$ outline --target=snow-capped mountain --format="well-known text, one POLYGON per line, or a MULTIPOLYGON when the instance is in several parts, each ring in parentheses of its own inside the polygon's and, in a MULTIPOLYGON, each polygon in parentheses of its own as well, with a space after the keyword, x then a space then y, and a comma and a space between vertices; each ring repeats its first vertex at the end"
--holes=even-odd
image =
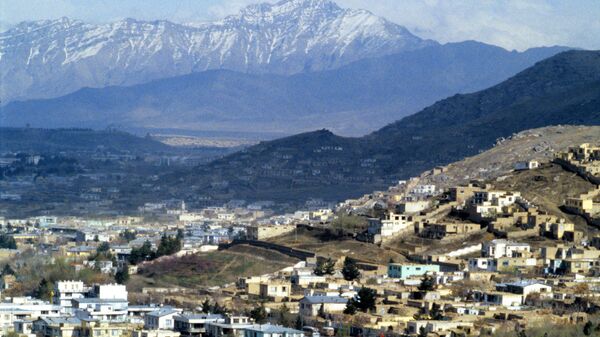
POLYGON ((422 48, 437 43, 416 37, 403 27, 376 16, 365 10, 344 9, 327 0, 286 0, 273 4, 260 4, 247 6, 240 13, 215 22, 199 24, 179 24, 167 21, 140 21, 129 19, 106 24, 96 25, 66 18, 21 23, 0 35, 0 95, 4 103, 11 100, 59 96, 84 87, 97 87, 142 83, 150 80, 210 69, 228 69, 246 72, 262 72, 287 74, 335 68, 360 59, 422 48))

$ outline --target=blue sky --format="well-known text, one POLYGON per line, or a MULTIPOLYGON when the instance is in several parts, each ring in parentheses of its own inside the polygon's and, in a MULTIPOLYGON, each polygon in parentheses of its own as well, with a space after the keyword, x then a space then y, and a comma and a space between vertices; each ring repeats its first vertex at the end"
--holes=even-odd
MULTIPOLYGON (((471 39, 498 45, 510 49, 525 49, 531 47, 547 45, 564 45, 589 49, 600 49, 600 0, 336 0, 341 7, 363 8, 404 26, 419 36, 445 42, 459 41, 471 39)), ((255 2, 266 2, 262 0, 14 0, 0 0, 0 26, 4 28, 24 20, 36 20, 66 16, 96 23, 106 22, 128 17, 147 20, 160 19, 182 22, 210 21, 235 13, 242 7, 255 2)))

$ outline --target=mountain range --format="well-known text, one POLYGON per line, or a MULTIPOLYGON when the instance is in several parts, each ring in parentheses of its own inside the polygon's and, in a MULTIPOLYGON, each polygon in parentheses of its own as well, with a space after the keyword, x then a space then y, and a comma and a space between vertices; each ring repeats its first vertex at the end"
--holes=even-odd
POLYGON ((153 129, 166 127, 171 128, 237 132, 250 131, 295 133, 324 128, 346 135, 363 135, 417 111, 438 100, 457 93, 473 92, 500 82, 540 60, 566 49, 560 47, 531 49, 524 52, 510 52, 498 47, 472 41, 441 45, 435 45, 405 52, 357 61, 332 70, 285 75, 245 73, 228 70, 212 70, 158 80, 131 86, 114 86, 94 89, 86 88, 58 98, 12 102, 0 108, 0 125, 18 127, 28 124, 35 127, 75 127, 100 128, 117 126, 153 129))
POLYGON ((195 24, 180 24, 167 21, 141 21, 130 19, 104 24, 92 24, 66 18, 21 23, 0 34, 0 99, 4 102, 34 98, 58 97, 84 87, 103 87, 111 85, 128 85, 146 82, 150 80, 212 69, 228 69, 242 72, 286 74, 331 69, 365 58, 374 57, 436 45, 434 41, 424 40, 410 33, 407 29, 364 10, 344 9, 327 0, 284 0, 274 4, 257 4, 246 7, 239 13, 214 22, 195 24))
POLYGON ((559 124, 584 125, 600 125, 600 51, 567 51, 540 62, 499 84, 478 92, 451 96, 366 136, 358 138, 339 137, 327 130, 305 133, 273 141, 264 142, 213 162, 182 175, 164 177, 167 181, 191 187, 193 193, 208 194, 215 198, 239 197, 256 199, 301 200, 317 195, 326 198, 340 200, 389 185, 398 179, 403 179, 440 165, 449 163, 491 148, 498 139, 526 129, 559 124))

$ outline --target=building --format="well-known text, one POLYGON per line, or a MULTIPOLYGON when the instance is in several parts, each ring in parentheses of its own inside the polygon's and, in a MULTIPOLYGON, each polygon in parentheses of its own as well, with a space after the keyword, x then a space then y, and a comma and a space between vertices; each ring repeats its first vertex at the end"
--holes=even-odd
POLYGON ((392 263, 388 263, 388 276, 391 278, 397 278, 403 280, 416 276, 422 276, 428 273, 436 273, 440 272, 440 266, 431 264, 410 264, 392 263))
POLYGON ((244 337, 304 337, 303 331, 293 329, 281 326, 268 324, 264 324, 262 325, 253 325, 244 329, 244 337))
POLYGON ((271 298, 277 301, 281 300, 284 298, 289 298, 291 293, 291 285, 290 281, 282 280, 268 280, 268 281, 260 283, 260 288, 259 293, 261 298, 271 298))
POLYGON ((535 160, 531 160, 527 161, 520 161, 515 163, 514 168, 517 171, 526 170, 530 170, 539 168, 539 162, 535 160))
POLYGON ((85 287, 84 283, 81 281, 70 281, 57 281, 54 287, 54 292, 52 300, 53 304, 59 305, 65 308, 69 308, 72 307, 72 300, 77 299, 84 298, 89 289, 85 287))
POLYGON ((320 312, 330 314, 341 313, 345 310, 348 299, 343 297, 337 296, 304 296, 300 301, 300 314, 304 316, 311 316, 311 317, 319 315, 320 312))
POLYGON ((516 257, 521 256, 524 254, 528 254, 531 252, 531 248, 529 244, 515 242, 503 239, 496 239, 490 241, 484 242, 482 246, 482 256, 487 257, 492 257, 496 258, 505 257, 516 257))
POLYGON ((509 283, 500 283, 496 285, 496 289, 499 291, 507 292, 515 294, 523 295, 523 302, 527 297, 528 295, 536 293, 541 295, 546 294, 550 294, 552 291, 552 287, 541 282, 534 280, 521 280, 521 281, 509 283))
POLYGON ((243 337, 246 328, 252 327, 253 325, 249 317, 243 316, 230 316, 226 317, 224 322, 213 322, 207 323, 206 329, 207 331, 207 336, 212 337, 230 336, 237 337, 243 337))
POLYGON ((133 337, 180 337, 180 333, 176 331, 168 330, 148 330, 144 329, 142 330, 134 330, 131 335, 133 337))
POLYGON ((466 235, 478 232, 481 228, 479 224, 473 223, 443 223, 437 224, 425 224, 424 228, 419 233, 420 236, 435 239, 442 239, 449 235, 451 236, 460 235, 466 235))
POLYGON ((174 323, 175 319, 173 318, 180 312, 171 307, 164 307, 148 313, 144 316, 144 328, 149 330, 166 329, 170 330, 174 329, 175 324, 174 323))
POLYGON ((173 316, 174 324, 174 330, 179 332, 182 337, 198 337, 205 336, 208 331, 208 324, 215 323, 221 323, 226 321, 221 315, 211 314, 178 314, 173 316))
POLYGON ((247 235, 249 239, 256 240, 262 240, 286 234, 291 232, 296 229, 296 225, 285 225, 265 225, 249 226, 247 229, 247 235))
POLYGON ((399 214, 392 212, 388 212, 383 220, 377 218, 369 219, 368 233, 372 235, 379 235, 383 238, 391 237, 408 229, 409 229, 413 222, 413 216, 404 214, 399 214))

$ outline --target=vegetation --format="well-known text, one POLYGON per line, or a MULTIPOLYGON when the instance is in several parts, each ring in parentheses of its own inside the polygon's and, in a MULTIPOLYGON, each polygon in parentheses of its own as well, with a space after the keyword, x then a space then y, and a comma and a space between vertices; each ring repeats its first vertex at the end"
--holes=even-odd
POLYGON ((265 305, 261 303, 261 305, 256 307, 249 312, 249 317, 251 317, 256 323, 261 324, 265 323, 267 321, 268 315, 264 306, 265 305))
POLYGON ((120 284, 126 284, 130 277, 128 268, 127 266, 123 266, 122 268, 118 270, 115 274, 115 281, 120 284))
POLYGON ((333 275, 335 271, 334 266, 335 264, 331 258, 328 258, 327 260, 323 262, 323 260, 318 260, 314 270, 315 275, 321 276, 326 275, 333 275))
POLYGON ((16 242, 13 237, 5 234, 1 234, 3 235, 0 235, 0 248, 5 249, 17 249, 17 245, 16 242))
POLYGON ((436 287, 435 280, 433 277, 429 275, 425 275, 422 279, 420 284, 418 287, 419 290, 423 292, 433 291, 436 287))
POLYGON ((345 309, 343 313, 352 315, 359 311, 366 313, 375 310, 376 306, 376 299, 377 295, 375 290, 370 288, 362 287, 357 294, 355 298, 349 300, 345 309))
POLYGON ((355 280, 359 278, 361 274, 356 265, 355 261, 347 257, 346 257, 344 261, 344 265, 342 271, 343 276, 345 280, 350 281, 351 281, 355 280))

